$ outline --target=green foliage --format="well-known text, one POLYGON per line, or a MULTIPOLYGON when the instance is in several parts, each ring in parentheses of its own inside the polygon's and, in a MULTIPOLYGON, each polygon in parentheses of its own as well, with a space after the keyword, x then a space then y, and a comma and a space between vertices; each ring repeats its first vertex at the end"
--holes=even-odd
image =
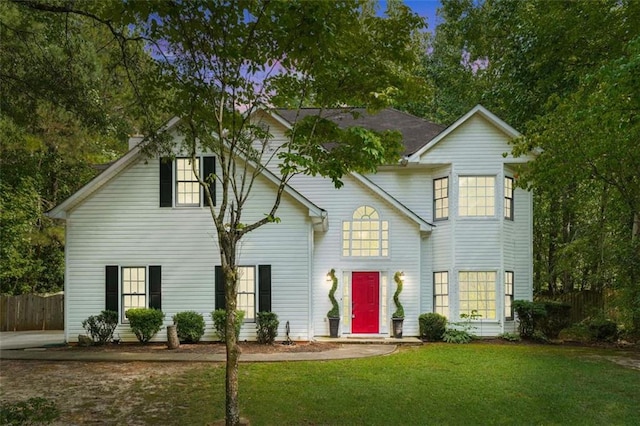
MULTIPOLYGON (((226 310, 222 309, 217 309, 211 313, 211 317, 213 321, 214 325, 214 329, 220 338, 220 341, 225 342, 226 340, 226 310)), ((243 311, 236 311, 235 326, 236 341, 239 337, 241 327, 243 323, 245 312, 243 311)))
POLYGON ((567 304, 553 301, 544 301, 542 302, 533 302, 536 303, 540 303, 543 305, 546 315, 542 317, 537 325, 540 327, 540 331, 546 336, 551 339, 557 338, 561 330, 569 326, 571 322, 571 306, 567 304))
POLYGON ((465 330, 460 330, 452 328, 447 328, 444 333, 442 338, 446 343, 464 344, 469 343, 473 340, 473 336, 469 332, 465 330))
POLYGON ((403 273, 397 271, 394 275, 394 281, 396 284, 396 290, 393 296, 393 300, 396 307, 396 311, 392 314, 392 318, 404 318, 404 309, 399 299, 399 296, 403 289, 403 273))
POLYGON ((273 312, 258 312, 256 317, 257 339, 258 342, 264 344, 272 344, 278 334, 278 330, 279 322, 277 314, 273 312))
POLYGON ((473 331, 476 327, 472 322, 480 318, 482 316, 475 310, 473 310, 469 313, 460 313, 461 322, 451 323, 451 327, 447 327, 443 335, 443 340, 448 343, 469 343, 476 337, 473 331))
POLYGON ((177 313, 173 316, 173 320, 176 327, 177 334, 180 341, 188 343, 195 343, 199 342, 205 331, 205 322, 202 314, 194 311, 185 311, 177 313))
POLYGON ((511 342, 520 342, 521 338, 519 334, 515 333, 512 333, 507 332, 500 334, 499 337, 504 340, 511 342))
POLYGON ((617 340, 618 336, 618 329, 617 324, 613 321, 600 318, 590 320, 585 322, 590 336, 592 340, 598 341, 602 341, 613 342, 617 340))
POLYGON ((513 309, 517 316, 519 324, 519 333, 522 338, 532 338, 539 326, 539 322, 546 316, 546 312, 542 304, 525 300, 515 300, 513 303, 513 309))
POLYGON ((162 327, 165 315, 161 310, 146 308, 134 308, 126 311, 125 315, 129 321, 130 327, 140 342, 145 343, 149 342, 160 330, 162 327))
POLYGON ((330 269, 329 276, 332 282, 332 285, 329 294, 329 298, 331 302, 332 306, 331 310, 327 314, 327 318, 340 318, 339 310, 339 306, 335 297, 335 293, 337 289, 338 281, 335 273, 335 269, 330 269))
POLYGON ((53 400, 40 397, 34 397, 24 401, 9 403, 3 402, 0 406, 0 424, 5 425, 23 425, 50 424, 57 420, 60 416, 60 412, 53 400))
POLYGON ((89 334, 92 338, 94 342, 100 345, 103 345, 110 342, 113 338, 113 334, 118 324, 118 313, 114 311, 103 310, 98 316, 91 316, 82 322, 82 326, 89 334))
POLYGON ((425 313, 420 315, 418 319, 419 323, 419 331, 421 339, 427 341, 438 341, 442 340, 446 328, 447 322, 447 318, 437 313, 425 313))

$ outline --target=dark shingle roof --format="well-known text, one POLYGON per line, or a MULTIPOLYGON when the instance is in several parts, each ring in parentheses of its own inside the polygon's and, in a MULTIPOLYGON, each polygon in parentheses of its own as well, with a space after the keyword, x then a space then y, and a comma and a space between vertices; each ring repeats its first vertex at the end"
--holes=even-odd
MULTIPOLYGON (((401 132, 405 148, 403 155, 407 156, 413 154, 443 131, 445 127, 391 108, 385 109, 375 114, 368 114, 364 108, 346 108, 342 109, 323 109, 321 116, 334 122, 343 128, 358 126, 378 131, 391 130, 397 130, 401 132), (351 112, 355 112, 358 114, 355 120, 351 112)), ((299 110, 276 109, 277 114, 290 123, 296 122, 296 116, 300 119, 312 115, 318 115, 320 110, 316 108, 304 108, 299 110)))

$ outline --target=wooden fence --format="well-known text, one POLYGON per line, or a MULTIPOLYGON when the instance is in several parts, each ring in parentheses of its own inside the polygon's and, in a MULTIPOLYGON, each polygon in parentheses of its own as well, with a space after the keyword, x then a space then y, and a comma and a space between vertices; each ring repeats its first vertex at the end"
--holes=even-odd
POLYGON ((595 316, 599 314, 602 315, 605 311, 605 298, 601 292, 591 291, 584 290, 579 292, 565 293, 556 298, 559 301, 571 305, 571 319, 572 323, 579 322, 588 317, 595 316))
POLYGON ((17 296, 0 296, 0 331, 52 330, 60 330, 64 329, 64 296, 61 292, 57 294, 47 295, 26 294, 17 296))

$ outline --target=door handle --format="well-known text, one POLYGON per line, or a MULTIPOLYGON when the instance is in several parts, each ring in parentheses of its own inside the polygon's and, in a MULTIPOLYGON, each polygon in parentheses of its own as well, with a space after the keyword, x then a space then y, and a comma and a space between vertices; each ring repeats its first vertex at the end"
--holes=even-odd
POLYGON ((355 314, 352 314, 352 319, 354 319, 356 317, 355 314))

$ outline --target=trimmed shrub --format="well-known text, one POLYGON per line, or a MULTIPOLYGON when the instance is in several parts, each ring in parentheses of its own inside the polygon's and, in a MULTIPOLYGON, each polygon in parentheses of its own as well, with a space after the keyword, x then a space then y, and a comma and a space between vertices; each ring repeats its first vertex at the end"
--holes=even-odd
POLYGON ((588 322, 587 327, 590 336, 592 340, 601 341, 613 342, 617 340, 618 336, 618 330, 617 325, 615 322, 605 319, 596 319, 588 322))
POLYGON ((100 315, 91 316, 82 322, 82 326, 89 334, 93 340, 94 344, 103 345, 109 342, 113 339, 113 334, 118 324, 118 313, 114 311, 103 310, 100 315))
POLYGON ((126 311, 126 317, 128 318, 130 327, 138 339, 142 343, 147 343, 159 332, 162 327, 165 314, 160 310, 148 308, 134 308, 126 311))
POLYGON ((544 306, 538 303, 524 300, 514 300, 513 305, 514 311, 516 312, 519 323, 519 332, 521 337, 524 338, 529 339, 533 337, 536 330, 536 326, 546 314, 544 306))
POLYGON ((534 326, 538 331, 538 329, 548 338, 553 339, 557 339, 561 330, 570 326, 571 322, 570 312, 571 310, 571 306, 560 302, 550 301, 542 301, 540 302, 534 302, 534 304, 540 304, 544 309, 546 315, 542 316, 534 326))
MULTIPOLYGON (((216 332, 220 338, 220 341, 225 342, 226 340, 226 311, 223 309, 217 309, 210 314, 214 324, 214 328, 216 332)), ((238 339, 244 318, 244 311, 236 311, 235 330, 236 335, 236 339, 238 339)))
POLYGON ((195 343, 199 342, 205 331, 205 322, 202 314, 194 311, 185 311, 177 313, 173 316, 173 320, 176 327, 177 335, 181 342, 190 343, 195 343))
POLYGON ((277 333, 279 322, 277 314, 270 312, 258 312, 256 320, 257 335, 257 339, 258 343, 267 344, 272 344, 274 341, 278 333, 277 333))
POLYGON ((420 338, 425 341, 438 341, 442 340, 446 329, 447 322, 447 318, 437 313, 424 313, 419 316, 419 328, 420 338))

